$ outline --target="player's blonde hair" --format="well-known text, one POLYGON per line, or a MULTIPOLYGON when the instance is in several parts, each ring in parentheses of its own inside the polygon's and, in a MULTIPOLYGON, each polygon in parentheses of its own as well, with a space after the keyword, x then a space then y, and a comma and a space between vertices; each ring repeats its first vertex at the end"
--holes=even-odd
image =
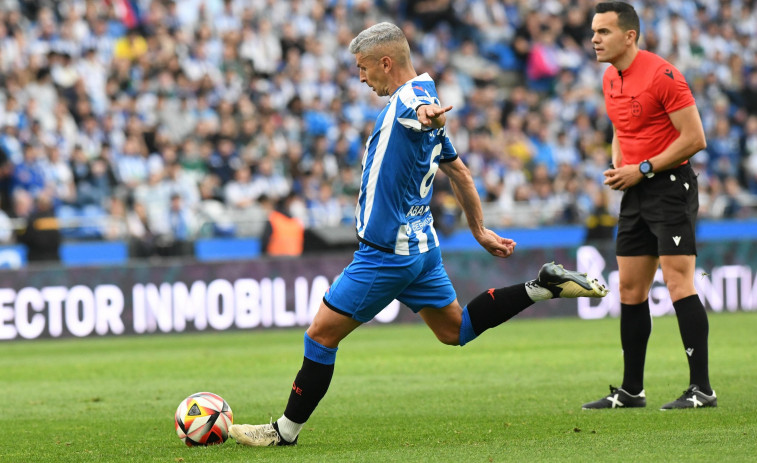
POLYGON ((410 58, 410 51, 408 42, 402 30, 397 26, 388 22, 383 22, 374 25, 360 32, 351 42, 349 46, 349 51, 354 55, 359 53, 365 55, 372 55, 381 54, 388 55, 401 62, 409 62, 410 58))

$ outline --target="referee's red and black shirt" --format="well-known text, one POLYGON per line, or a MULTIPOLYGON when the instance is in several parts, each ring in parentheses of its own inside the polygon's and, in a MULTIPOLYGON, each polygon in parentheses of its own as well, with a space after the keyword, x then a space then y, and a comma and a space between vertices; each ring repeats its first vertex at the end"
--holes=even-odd
POLYGON ((622 165, 637 164, 658 154, 673 142, 679 135, 669 118, 668 114, 695 104, 695 100, 683 75, 670 63, 653 53, 641 49, 629 67, 621 72, 613 66, 609 66, 603 75, 603 90, 608 115, 614 125, 621 150, 623 160, 622 165))

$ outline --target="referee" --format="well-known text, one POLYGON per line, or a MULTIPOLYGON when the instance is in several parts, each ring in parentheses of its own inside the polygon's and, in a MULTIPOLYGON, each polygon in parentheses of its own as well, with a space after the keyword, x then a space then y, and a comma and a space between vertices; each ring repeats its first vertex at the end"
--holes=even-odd
POLYGON ((606 186, 624 192, 620 208, 616 249, 619 272, 619 289, 621 305, 620 326, 624 363, 623 383, 620 388, 610 387, 610 395, 583 405, 583 409, 645 407, 646 399, 643 385, 646 350, 652 326, 648 301, 648 295, 657 269, 660 265, 675 310, 690 372, 689 386, 678 399, 664 405, 660 409, 715 407, 718 402, 709 382, 708 363, 708 318, 694 287, 696 256, 695 223, 699 204, 697 180, 688 159, 706 146, 704 131, 692 94, 682 74, 671 64, 655 54, 638 48, 640 28, 639 17, 631 5, 621 2, 604 2, 596 5, 592 25, 592 42, 598 61, 610 63, 603 76, 603 92, 608 114, 613 124, 612 167, 604 173, 606 186))

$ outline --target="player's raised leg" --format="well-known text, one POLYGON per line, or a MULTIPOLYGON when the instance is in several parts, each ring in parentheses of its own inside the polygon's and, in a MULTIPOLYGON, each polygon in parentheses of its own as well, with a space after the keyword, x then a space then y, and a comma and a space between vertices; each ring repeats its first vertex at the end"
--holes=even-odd
POLYGON ((608 294, 608 290, 595 279, 575 271, 564 269, 562 265, 547 263, 542 266, 536 279, 526 282, 498 289, 492 288, 482 293, 461 309, 457 300, 448 306, 441 309, 425 308, 418 312, 442 343, 463 346, 488 329, 500 325, 524 310, 535 302, 555 298, 602 297, 608 294))

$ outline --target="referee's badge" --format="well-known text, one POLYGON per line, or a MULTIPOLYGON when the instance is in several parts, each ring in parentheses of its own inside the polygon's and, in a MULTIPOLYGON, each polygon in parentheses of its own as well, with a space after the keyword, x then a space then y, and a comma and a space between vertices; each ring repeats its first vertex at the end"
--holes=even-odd
POLYGON ((640 117, 642 112, 642 107, 640 103, 636 100, 631 101, 631 111, 633 116, 636 117, 640 117))

